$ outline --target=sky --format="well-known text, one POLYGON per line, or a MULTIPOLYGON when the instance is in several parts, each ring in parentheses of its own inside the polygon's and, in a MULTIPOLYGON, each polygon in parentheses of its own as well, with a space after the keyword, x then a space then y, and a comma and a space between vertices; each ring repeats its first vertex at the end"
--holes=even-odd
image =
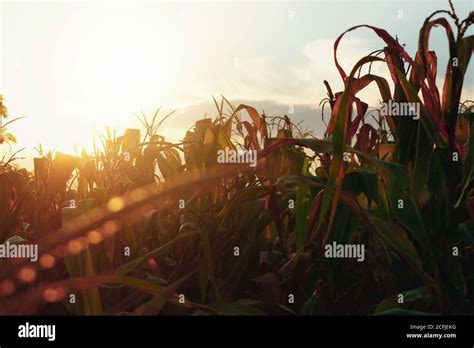
MULTIPOLYGON (((10 1, 0 0, 0 88, 11 117, 27 116, 11 126, 10 131, 17 137, 18 143, 15 148, 25 148, 21 154, 30 161, 35 152, 34 147, 41 143, 45 149, 73 153, 75 143, 91 149, 93 135, 109 126, 121 133, 126 127, 138 127, 134 114, 144 113, 150 116, 160 105, 164 116, 168 110, 176 109, 175 115, 163 124, 162 134, 170 141, 180 140, 197 119, 216 115, 211 96, 223 95, 234 104, 247 103, 270 115, 286 114, 321 137, 324 131, 319 103, 327 94, 322 80, 328 80, 334 91, 342 90, 342 81, 334 65, 333 44, 339 34, 353 25, 369 24, 383 28, 403 42, 412 57, 417 49, 418 32, 425 18, 436 9, 448 9, 448 1, 275 1, 170 1, 84 1, 70 2, 10 1)), ((347 72, 364 55, 384 47, 383 41, 367 28, 348 33, 341 43, 338 57, 347 72)), ((447 43, 442 29, 435 29, 429 47, 437 52, 440 87, 447 61, 447 43)), ((463 99, 474 99, 474 70, 471 62, 463 93, 463 99)), ((474 9, 474 0, 454 1, 459 17, 463 18, 474 9)), ((380 98, 376 88, 372 86, 359 96, 375 107, 380 98)), ((388 72, 384 65, 378 63, 372 72, 388 78, 388 72)), ((10 151, 4 144, 0 151, 10 151)))

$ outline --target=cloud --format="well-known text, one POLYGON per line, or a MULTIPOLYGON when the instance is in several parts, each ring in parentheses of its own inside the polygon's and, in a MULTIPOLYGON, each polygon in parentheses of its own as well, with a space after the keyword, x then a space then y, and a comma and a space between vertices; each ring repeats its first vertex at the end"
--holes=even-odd
MULTIPOLYGON (((296 64, 283 64, 278 57, 266 56, 243 58, 236 57, 231 67, 223 71, 220 78, 207 79, 207 83, 203 84, 191 94, 196 98, 190 102, 198 102, 206 99, 212 94, 222 94, 231 100, 236 98, 256 101, 264 100, 283 105, 314 105, 327 96, 323 81, 327 79, 335 92, 343 89, 343 83, 334 63, 333 52, 334 39, 324 38, 308 42, 302 47, 296 64)), ((374 40, 347 37, 342 40, 338 52, 338 59, 347 74, 358 60, 377 48, 374 44, 374 40)), ((362 98, 370 103, 375 103, 380 98, 375 86, 361 93, 362 98)), ((374 63, 371 72, 389 79, 389 74, 385 65, 380 63, 374 63)))
MULTIPOLYGON (((308 97, 311 96, 319 100, 326 96, 326 90, 323 85, 323 81, 326 80, 330 83, 334 93, 343 89, 343 82, 334 62, 334 39, 317 39, 306 44, 303 51, 306 62, 304 65, 295 67, 292 70, 296 78, 300 81, 301 87, 301 95, 308 97)), ((348 75, 355 64, 362 58, 380 47, 374 46, 374 40, 347 37, 342 39, 337 52, 338 61, 346 73, 348 75)), ((370 88, 368 90, 361 92, 360 97, 370 104, 375 104, 380 97, 376 89, 370 88)), ((374 63, 371 69, 371 73, 381 76, 390 81, 388 72, 386 66, 382 63, 374 63)), ((368 73, 367 67, 362 73, 368 73)))
MULTIPOLYGON (((321 119, 321 109, 318 104, 327 94, 323 81, 328 80, 335 93, 343 89, 343 82, 334 64, 333 51, 334 39, 325 38, 308 42, 301 48, 299 62, 290 65, 279 62, 278 57, 269 56, 249 57, 236 57, 229 65, 222 68, 218 66, 213 73, 215 78, 197 79, 205 82, 187 92, 188 98, 184 112, 177 113, 173 118, 166 122, 166 128, 170 137, 175 138, 180 134, 184 134, 183 124, 190 126, 198 119, 202 118, 206 115, 213 118, 216 114, 211 95, 223 95, 235 105, 242 103, 252 105, 260 112, 264 111, 268 115, 289 115, 296 124, 301 122, 303 130, 313 130, 319 136, 323 135, 325 127, 321 119), (295 109, 294 115, 289 113, 290 105, 295 109)), ((347 74, 358 60, 376 49, 373 40, 349 37, 342 40, 338 52, 338 59, 347 74)), ((362 99, 372 105, 377 105, 380 97, 375 84, 359 94, 362 99)), ((384 77, 391 81, 385 64, 378 63, 373 65, 371 72, 384 77)))

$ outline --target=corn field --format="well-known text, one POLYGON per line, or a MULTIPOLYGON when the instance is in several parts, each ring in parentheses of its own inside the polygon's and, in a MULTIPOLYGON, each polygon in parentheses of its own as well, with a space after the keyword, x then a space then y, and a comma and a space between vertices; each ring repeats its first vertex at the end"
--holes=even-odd
MULTIPOLYGON (((234 105, 224 97, 215 98, 214 117, 198 120, 178 143, 168 142, 160 133, 170 114, 157 113, 139 118, 143 129, 128 129, 120 136, 108 130, 101 135, 92 152, 75 156, 59 152, 38 152, 32 172, 15 165, 18 154, 0 157, 0 243, 11 246, 38 245, 38 261, 22 258, 0 259, 0 314, 71 315, 303 315, 350 314, 377 315, 402 314, 474 314, 474 101, 461 100, 464 79, 474 48, 474 37, 465 34, 474 21, 474 12, 461 21, 452 6, 450 11, 436 11, 421 24, 417 54, 412 58, 397 40, 382 28, 365 25, 350 28, 334 41, 334 61, 345 87, 334 93, 330 81, 324 81, 328 97, 320 102, 328 125, 322 138, 303 131, 286 115, 269 117, 249 105, 234 105), (338 48, 346 33, 355 30, 370 30, 382 44, 379 52, 360 58, 351 71, 344 71, 337 58, 338 48), (357 96, 370 85, 376 85, 382 101, 419 105, 419 120, 385 113, 379 108, 372 108, 357 96), (440 90, 436 83, 439 70, 436 53, 428 48, 431 30, 440 26, 446 34, 450 56, 440 90), (219 163, 216 153, 225 149, 257 152, 256 167, 243 163, 219 163), (354 258, 331 258, 324 254, 327 245, 365 245, 363 262, 354 258), (391 82, 370 72, 371 65, 383 65, 390 74, 391 82)), ((8 96, 0 100, 0 146, 3 151, 9 143, 22 142, 8 131, 11 121, 28 122, 7 117, 8 96)))

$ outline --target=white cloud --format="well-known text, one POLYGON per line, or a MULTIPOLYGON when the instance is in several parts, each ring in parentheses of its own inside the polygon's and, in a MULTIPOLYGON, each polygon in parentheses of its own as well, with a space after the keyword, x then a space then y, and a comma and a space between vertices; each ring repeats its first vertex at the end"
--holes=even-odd
MULTIPOLYGON (((343 89, 343 82, 335 64, 333 50, 335 39, 318 39, 306 44, 303 51, 304 55, 308 62, 302 66, 292 68, 294 75, 303 82, 305 89, 301 91, 303 95, 310 95, 319 100, 326 96, 326 90, 323 85, 323 80, 327 80, 335 93, 343 89)), ((348 76, 355 63, 375 49, 383 47, 383 43, 375 46, 373 40, 345 37, 340 42, 337 53, 338 61, 348 76)), ((362 99, 370 104, 375 104, 380 97, 375 87, 359 93, 362 99)), ((384 63, 374 63, 371 69, 371 73, 384 77, 390 81, 388 72, 384 63)), ((364 68, 363 73, 368 71, 364 68)))
MULTIPOLYGON (((283 66, 278 61, 277 57, 265 56, 246 58, 239 58, 237 66, 232 65, 220 79, 208 79, 206 85, 201 85, 199 90, 195 90, 196 101, 208 97, 212 94, 222 93, 229 99, 266 100, 285 105, 295 104, 312 105, 317 105, 321 99, 326 98, 326 91, 323 81, 327 79, 335 92, 342 90, 343 84, 334 62, 333 53, 334 39, 319 39, 306 43, 301 51, 301 63, 283 66)), ((338 52, 338 58, 341 65, 348 74, 357 61, 374 50, 374 40, 347 37, 342 39, 338 52)), ((361 92, 361 97, 370 104, 376 104, 380 97, 375 85, 374 86, 366 91, 361 92)), ((372 68, 372 73, 383 76, 390 81, 386 66, 382 63, 375 63, 372 68)), ((384 47, 382 42, 378 47, 384 47)))

